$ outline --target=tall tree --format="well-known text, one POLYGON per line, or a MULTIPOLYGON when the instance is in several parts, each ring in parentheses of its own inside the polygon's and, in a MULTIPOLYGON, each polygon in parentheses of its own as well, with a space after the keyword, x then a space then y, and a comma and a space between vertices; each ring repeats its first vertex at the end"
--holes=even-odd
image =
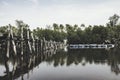
POLYGON ((65 31, 64 30, 64 27, 61 23, 60 26, 61 32, 65 31))
POLYGON ((118 21, 120 16, 116 14, 112 15, 114 16, 109 17, 110 23, 109 21, 110 26, 115 26, 118 21))
POLYGON ((53 27, 55 31, 59 31, 59 27, 58 24, 54 23, 53 22, 53 27))

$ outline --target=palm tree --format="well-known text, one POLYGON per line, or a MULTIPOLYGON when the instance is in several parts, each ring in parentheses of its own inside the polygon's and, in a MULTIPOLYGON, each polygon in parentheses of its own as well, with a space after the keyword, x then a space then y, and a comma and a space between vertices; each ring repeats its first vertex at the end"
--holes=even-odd
POLYGON ((61 23, 60 26, 61 32, 63 32, 64 27, 61 23))
POLYGON ((110 26, 115 26, 117 23, 120 17, 119 15, 115 14, 113 16, 109 17, 110 22, 110 26))
POLYGON ((59 29, 58 24, 54 23, 53 22, 53 27, 55 31, 59 31, 59 29))
POLYGON ((78 25, 76 23, 74 26, 74 30, 75 32, 78 28, 78 25))

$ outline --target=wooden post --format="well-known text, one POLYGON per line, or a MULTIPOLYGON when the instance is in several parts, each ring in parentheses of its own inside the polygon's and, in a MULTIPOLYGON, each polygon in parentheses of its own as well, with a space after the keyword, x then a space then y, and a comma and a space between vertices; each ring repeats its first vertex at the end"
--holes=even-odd
POLYGON ((30 53, 32 53, 32 50, 31 45, 29 39, 30 41, 30 38, 29 33, 30 35, 29 30, 29 26, 27 24, 27 42, 29 49, 30 53))
POLYGON ((15 43, 13 39, 14 39, 13 34, 12 26, 9 24, 10 30, 10 36, 11 34, 10 38, 11 36, 11 40, 13 48, 13 50, 16 57, 17 54, 16 47, 15 43))
POLYGON ((10 49, 10 29, 7 25, 7 30, 8 34, 7 39, 7 50, 6 57, 9 58, 9 54, 10 50, 9 47, 10 49))
POLYGON ((38 43, 38 38, 35 34, 35 50, 37 54, 38 52, 39 47, 37 46, 39 46, 38 43))
POLYGON ((40 39, 40 50, 42 53, 43 49, 43 41, 44 40, 40 39))
POLYGON ((34 33, 31 33, 32 43, 32 48, 35 53, 35 40, 33 34, 34 33))
POLYGON ((23 27, 21 23, 20 28, 20 39, 21 39, 20 43, 21 55, 23 55, 23 27))
POLYGON ((42 52, 41 51, 41 41, 38 37, 38 53, 42 52))
POLYGON ((44 37, 43 39, 43 43, 42 50, 44 51, 45 50, 46 42, 44 37))

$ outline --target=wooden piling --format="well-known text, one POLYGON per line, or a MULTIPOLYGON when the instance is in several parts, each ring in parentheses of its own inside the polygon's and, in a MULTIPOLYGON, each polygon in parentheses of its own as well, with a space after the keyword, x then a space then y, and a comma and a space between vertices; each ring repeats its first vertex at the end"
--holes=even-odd
POLYGON ((30 52, 32 55, 32 48, 30 42, 30 37, 29 33, 30 35, 29 26, 27 26, 27 44, 30 52))
POLYGON ((10 31, 10 33, 11 37, 10 35, 11 39, 12 45, 15 57, 17 55, 16 46, 14 40, 12 27, 9 23, 10 31))
POLYGON ((8 26, 7 25, 7 30, 8 34, 7 39, 7 50, 6 57, 9 58, 9 54, 10 50, 9 47, 10 49, 10 30, 8 26))

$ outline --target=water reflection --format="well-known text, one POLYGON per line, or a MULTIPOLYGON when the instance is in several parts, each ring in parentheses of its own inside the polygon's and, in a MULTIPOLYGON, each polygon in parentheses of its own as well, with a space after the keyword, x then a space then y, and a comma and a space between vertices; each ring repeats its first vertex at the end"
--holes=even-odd
POLYGON ((71 66, 73 64, 77 65, 82 64, 84 66, 89 63, 90 64, 97 64, 95 65, 99 64, 103 64, 102 65, 106 64, 111 67, 111 71, 115 73, 117 76, 120 72, 120 54, 119 49, 113 49, 109 50, 103 49, 83 49, 79 50, 70 50, 67 52, 62 51, 57 53, 58 54, 53 55, 52 57, 47 59, 47 62, 51 63, 53 62, 54 67, 61 66, 66 66, 64 65, 69 66, 71 66))
POLYGON ((21 80, 27 80, 23 78, 26 73, 29 80, 29 73, 30 71, 34 71, 34 67, 35 68, 40 65, 41 65, 42 62, 44 62, 48 63, 48 68, 51 64, 52 65, 56 68, 60 66, 64 66, 69 67, 74 65, 72 64, 76 65, 75 68, 78 65, 86 66, 86 64, 91 64, 100 65, 98 64, 106 65, 106 64, 111 68, 111 72, 112 72, 117 75, 119 75, 120 71, 120 53, 119 49, 112 49, 108 50, 104 49, 89 49, 73 50, 68 50, 67 52, 63 50, 54 50, 56 49, 41 51, 43 52, 33 54, 31 55, 27 55, 27 52, 25 56, 20 56, 14 57, 12 56, 8 59, 7 60, 4 56, 3 58, 4 53, 4 49, 1 49, 0 52, 1 52, 0 59, 0 66, 4 66, 5 70, 6 71, 2 72, 0 72, 0 74, 4 73, 2 74, 4 75, 0 75, 0 80, 12 80, 20 78, 18 79, 21 80), (11 67, 11 71, 10 69, 11 67), (10 64, 11 63, 13 64, 10 64))
POLYGON ((0 66, 4 66, 5 67, 5 71, 4 72, 0 72, 0 74, 3 74, 1 75, 0 76, 0 80, 13 80, 18 78, 21 77, 21 80, 24 80, 24 74, 28 73, 28 77, 29 77, 29 73, 32 69, 33 71, 35 67, 39 65, 42 61, 44 61, 49 57, 50 57, 57 52, 55 51, 57 50, 52 49, 50 50, 46 50, 41 52, 29 54, 27 49, 23 50, 25 51, 21 50, 23 51, 20 50, 18 53, 24 52, 24 55, 20 56, 22 55, 14 56, 12 54, 12 50, 10 54, 11 54, 9 58, 5 56, 5 50, 3 46, 2 48, 0 48, 1 55, 0 56, 0 66), (12 64, 12 65, 10 64, 11 62, 12 64), (9 69, 12 68, 12 70, 9 69))

